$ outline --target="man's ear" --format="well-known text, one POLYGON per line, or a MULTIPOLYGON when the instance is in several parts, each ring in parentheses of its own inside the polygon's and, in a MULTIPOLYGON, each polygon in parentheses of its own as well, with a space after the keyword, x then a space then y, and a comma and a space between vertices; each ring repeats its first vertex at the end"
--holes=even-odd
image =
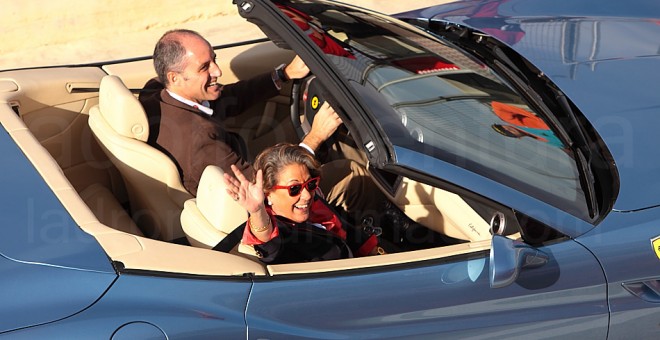
POLYGON ((166 75, 168 82, 170 86, 177 85, 179 84, 176 82, 180 82, 182 79, 182 78, 178 73, 173 71, 169 71, 166 75))

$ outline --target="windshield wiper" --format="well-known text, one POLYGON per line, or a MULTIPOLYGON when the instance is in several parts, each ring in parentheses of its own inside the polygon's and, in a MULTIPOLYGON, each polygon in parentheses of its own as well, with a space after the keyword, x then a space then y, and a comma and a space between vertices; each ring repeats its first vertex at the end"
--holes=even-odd
POLYGON ((591 157, 589 152, 586 158, 581 148, 575 148, 574 152, 578 161, 582 176, 580 176, 582 180, 583 188, 586 188, 585 193, 587 203, 590 217, 593 218, 595 217, 598 211, 598 207, 596 202, 595 180, 591 168, 591 157))
POLYGON ((411 101, 399 102, 391 106, 396 109, 406 106, 416 106, 432 104, 437 103, 446 102, 458 100, 481 99, 486 98, 490 98, 491 96, 487 94, 456 94, 458 95, 444 96, 440 96, 432 98, 411 101))
POLYGON ((596 201, 595 179, 592 170, 592 163, 593 157, 586 137, 577 120, 577 118, 564 94, 560 91, 553 88, 557 100, 569 119, 578 141, 577 146, 574 142, 571 146, 577 156, 582 169, 583 186, 587 189, 585 193, 588 197, 587 199, 590 216, 594 218, 598 212, 598 208, 596 201))

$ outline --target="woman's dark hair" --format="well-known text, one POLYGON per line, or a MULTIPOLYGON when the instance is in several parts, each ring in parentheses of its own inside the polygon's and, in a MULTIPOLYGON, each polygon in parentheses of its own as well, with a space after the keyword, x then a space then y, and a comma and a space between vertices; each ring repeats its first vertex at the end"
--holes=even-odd
POLYGON ((269 192, 273 186, 277 185, 277 177, 280 170, 289 165, 296 164, 301 164, 306 166, 309 172, 311 177, 318 177, 320 174, 320 164, 308 150, 301 146, 288 143, 281 143, 263 150, 257 157, 253 165, 255 172, 262 169, 264 184, 264 191, 269 192))

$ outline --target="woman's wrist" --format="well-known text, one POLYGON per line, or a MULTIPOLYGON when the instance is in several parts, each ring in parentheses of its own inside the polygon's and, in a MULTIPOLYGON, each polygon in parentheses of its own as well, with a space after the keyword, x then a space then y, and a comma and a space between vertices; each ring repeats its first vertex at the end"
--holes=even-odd
POLYGON ((249 220, 249 224, 250 230, 254 233, 261 233, 270 230, 271 225, 271 221, 270 217, 267 212, 263 209, 259 209, 258 211, 250 215, 249 220), (257 223, 256 225, 253 217, 256 218, 257 223))
POLYGON ((248 212, 250 215, 254 215, 261 214, 263 212, 265 212, 265 208, 264 204, 260 204, 255 211, 249 211, 249 209, 248 208, 248 212))
POLYGON ((264 225, 260 226, 256 226, 252 223, 250 223, 250 230, 254 233, 259 233, 264 232, 269 230, 271 225, 270 220, 268 220, 264 225))

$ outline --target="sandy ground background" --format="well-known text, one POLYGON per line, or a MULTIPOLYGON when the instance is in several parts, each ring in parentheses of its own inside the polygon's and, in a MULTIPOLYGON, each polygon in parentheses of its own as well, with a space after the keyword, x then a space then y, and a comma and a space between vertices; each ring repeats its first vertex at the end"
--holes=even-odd
MULTIPOLYGON (((55 1, 25 0, 21 1, 1 0, 3 9, 3 30, 0 48, 0 70, 37 66, 77 64, 151 55, 155 42, 165 31, 175 28, 187 28, 197 30, 216 46, 240 39, 258 38, 264 36, 255 26, 245 22, 238 14, 230 0, 182 0, 73 0, 55 1)), ((445 3, 450 0, 346 0, 347 3, 389 14, 445 3)))

